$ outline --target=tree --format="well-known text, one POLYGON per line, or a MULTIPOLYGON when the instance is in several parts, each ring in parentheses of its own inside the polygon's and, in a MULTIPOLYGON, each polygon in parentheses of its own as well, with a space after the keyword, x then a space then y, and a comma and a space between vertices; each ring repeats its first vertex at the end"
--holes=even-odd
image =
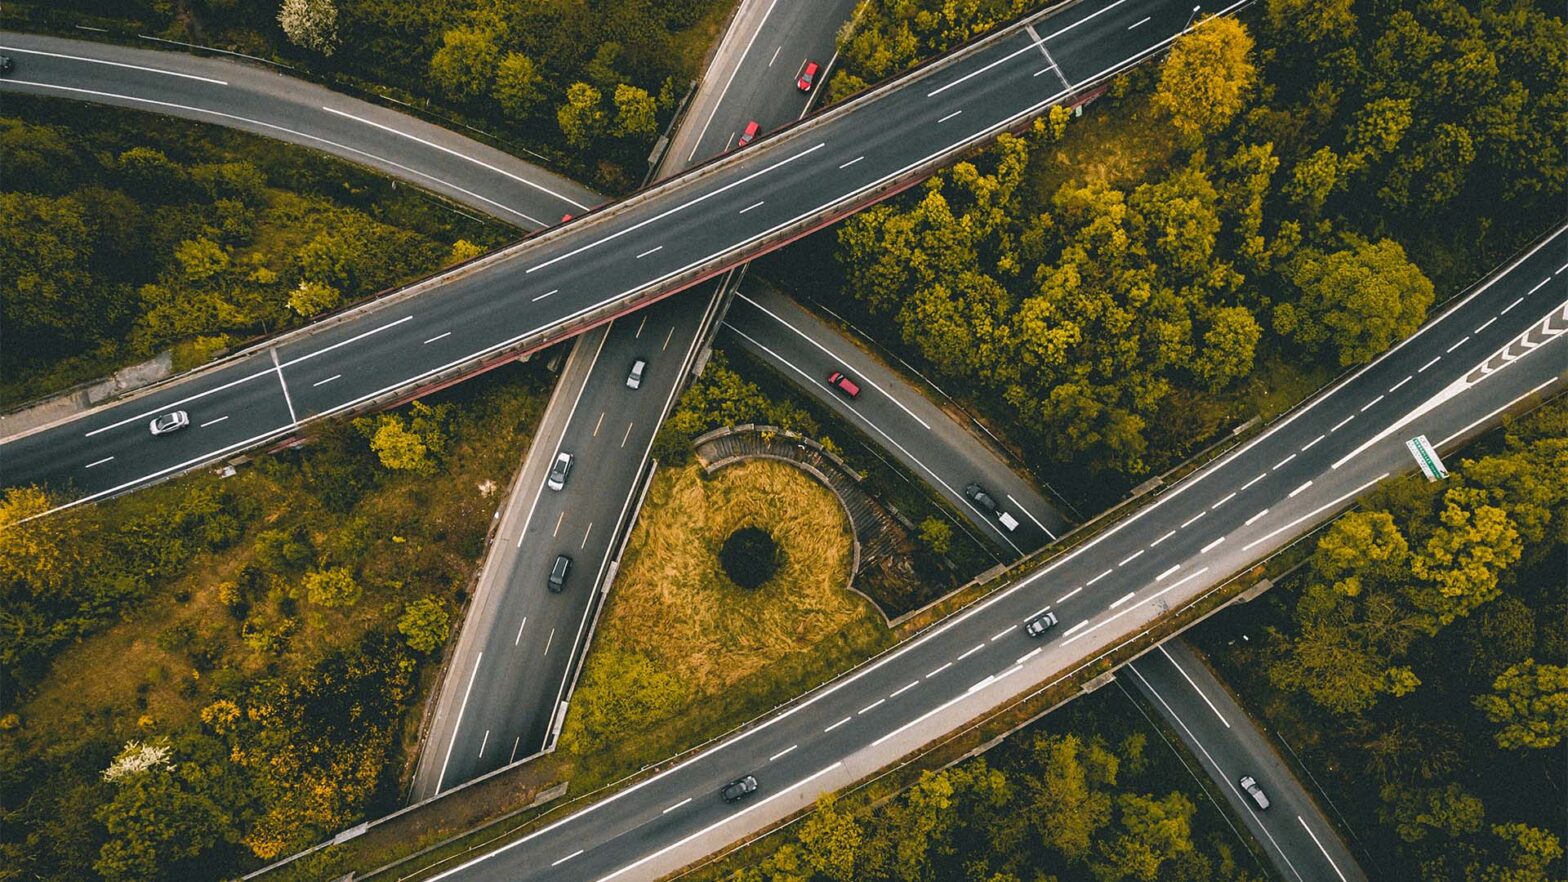
POLYGON ((557 115, 558 124, 568 143, 577 148, 587 147, 603 130, 605 123, 605 113, 601 105, 602 95, 598 89, 586 83, 578 82, 568 88, 565 103, 558 108, 557 115))
POLYGON ((485 247, 465 239, 458 239, 453 243, 450 254, 447 260, 447 264, 459 264, 475 258, 485 253, 485 247))
POLYGON ((1096 878, 1102 882, 1127 879, 1155 882, 1167 861, 1194 850, 1191 838, 1190 820, 1197 807, 1180 791, 1173 791, 1160 800, 1148 795, 1122 794, 1117 799, 1121 826, 1125 831, 1107 842, 1102 840, 1098 857, 1091 868, 1096 878))
POLYGON ((445 643, 450 633, 450 618, 444 604, 436 596, 425 596, 405 605, 404 612, 397 625, 398 631, 403 634, 410 647, 419 652, 431 652, 445 643))
POLYGON ((1173 125, 1188 139, 1195 142, 1204 135, 1219 131, 1241 110, 1258 75, 1250 57, 1254 42, 1243 24, 1234 17, 1206 18, 1192 31, 1176 40, 1161 68, 1159 82, 1153 98, 1155 105, 1170 115, 1173 125))
POLYGON ((923 519, 919 527, 919 537, 921 542, 931 553, 939 556, 947 554, 951 548, 952 532, 951 526, 945 521, 933 516, 923 519))
POLYGON ((797 833, 806 863, 817 873, 834 882, 853 882, 857 877, 855 872, 856 860, 864 834, 855 814, 837 809, 835 796, 830 793, 819 799, 815 809, 801 824, 797 833))
POLYGON ((1529 748, 1554 749, 1568 734, 1568 667, 1538 663, 1532 658, 1509 667, 1494 680, 1491 693, 1476 697, 1475 703, 1492 722, 1502 725, 1494 737, 1500 748, 1507 749, 1529 748))
POLYGON ((1253 367, 1256 347, 1263 331, 1249 309, 1239 306, 1217 308, 1209 316, 1209 328, 1204 332, 1203 345, 1192 369, 1209 390, 1217 392, 1251 373, 1253 367))
POLYGON ((1452 839, 1479 831, 1485 814, 1482 801, 1455 782, 1442 787, 1415 788, 1404 784, 1388 784, 1381 789, 1382 807, 1379 812, 1385 823, 1391 823, 1402 840, 1408 843, 1421 842, 1433 829, 1452 839))
POLYGON ((1312 558, 1313 569, 1319 577, 1332 583, 1334 590, 1348 597, 1360 596, 1364 588, 1381 585, 1387 580, 1405 572, 1408 558, 1408 543, 1387 511, 1353 511, 1336 520, 1319 540, 1312 558))
POLYGON ((317 570, 306 573, 302 583, 308 602, 328 608, 346 607, 355 605, 362 595, 363 590, 349 570, 342 567, 335 567, 323 570, 317 570))
POLYGON ((1267 0, 1266 13, 1270 29, 1279 34, 1288 34, 1292 41, 1298 40, 1310 45, 1326 41, 1338 42, 1350 39, 1356 32, 1356 18, 1351 8, 1353 0, 1267 0))
POLYGON ((533 60, 525 54, 513 51, 504 55, 496 69, 492 93, 507 115, 515 119, 526 118, 544 98, 544 81, 533 60))
POLYGON ((1558 877, 1548 869, 1552 863, 1562 858, 1564 852, 1558 837, 1550 832, 1521 823, 1493 825, 1491 829, 1495 837, 1500 840, 1506 852, 1506 864, 1481 867, 1472 865, 1467 872, 1467 879, 1476 882, 1550 882, 1558 877))
POLYGON ((93 867, 105 880, 147 882, 185 878, 200 874, 199 858, 225 840, 232 840, 236 834, 234 820, 215 800, 203 792, 203 773, 193 764, 184 764, 177 768, 163 762, 117 778, 114 797, 97 811, 97 817, 109 834, 93 867))
POLYGON ((320 53, 325 56, 331 56, 338 44, 336 0, 283 0, 278 16, 278 20, 287 38, 294 44, 320 53))
POLYGON ((1285 191, 1288 197, 1314 215, 1321 210, 1329 196, 1344 187, 1346 182, 1340 157, 1329 147, 1321 147, 1296 165, 1292 173, 1292 178, 1285 191))
POLYGON ((176 247, 175 258, 180 263, 185 279, 194 282, 203 281, 226 270, 231 261, 226 250, 218 243, 204 237, 191 240, 184 240, 176 247))
POLYGON ((497 70, 499 50, 495 44, 495 32, 482 28, 462 26, 446 30, 442 36, 442 45, 430 59, 429 68, 431 76, 442 89, 454 97, 462 99, 470 98, 483 93, 497 70))
POLYGON ((1522 544, 1517 531, 1503 509, 1489 504, 1487 494, 1477 488, 1457 487, 1446 491, 1439 516, 1440 524, 1429 536, 1422 551, 1411 558, 1411 572, 1421 581, 1408 587, 1406 593, 1413 605, 1435 618, 1431 630, 1468 614, 1480 605, 1499 596, 1499 576, 1522 556, 1522 544))
POLYGON ((1274 329, 1312 350, 1327 345, 1337 348, 1338 363, 1343 367, 1368 361, 1420 327, 1433 300, 1434 287, 1417 266, 1409 262, 1402 247, 1396 242, 1386 239, 1373 243, 1352 239, 1348 248, 1327 254, 1314 250, 1303 250, 1285 271, 1300 293, 1299 302, 1279 305, 1274 314, 1274 329))
POLYGON ((651 137, 657 132, 656 105, 655 99, 644 89, 622 83, 616 86, 613 97, 617 112, 613 133, 620 137, 641 138, 651 137))
POLYGON ((342 301, 342 295, 337 289, 328 284, 302 279, 299 284, 290 294, 288 300, 288 307, 300 316, 308 318, 338 306, 342 301))
POLYGON ((91 321, 95 281, 91 273, 92 237, 79 203, 71 197, 53 198, 30 193, 0 193, 0 211, 9 221, 0 225, 0 276, 7 280, 8 296, 0 299, 0 315, 8 329, 12 347, 32 333, 47 331, 63 334, 71 332, 84 319, 91 321))
POLYGON ((1042 769, 1042 775, 1027 782, 1033 806, 1032 822, 1044 842, 1072 861, 1079 861, 1087 857, 1099 830, 1111 821, 1112 797, 1100 788, 1115 785, 1116 759, 1096 754, 1094 762, 1086 762, 1084 745, 1075 735, 1038 737, 1031 748, 1042 769))
POLYGON ((434 470, 435 464, 423 439, 417 433, 407 430, 399 419, 385 416, 376 422, 376 427, 370 438, 370 445, 384 467, 397 471, 411 471, 421 474, 429 474, 434 470))

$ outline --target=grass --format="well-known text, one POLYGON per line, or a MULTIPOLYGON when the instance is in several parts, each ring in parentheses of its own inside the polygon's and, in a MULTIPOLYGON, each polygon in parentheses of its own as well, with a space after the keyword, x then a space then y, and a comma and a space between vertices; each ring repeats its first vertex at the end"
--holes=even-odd
POLYGON ((698 465, 658 473, 607 605, 595 643, 646 652, 661 667, 679 675, 695 696, 712 695, 791 654, 803 651, 858 618, 872 614, 862 599, 848 590, 852 554, 851 534, 843 511, 832 493, 796 467, 770 460, 755 460, 728 466, 709 478, 698 465), (747 525, 767 529, 782 550, 783 566, 768 583, 753 592, 735 586, 720 570, 716 552, 732 532, 747 525))

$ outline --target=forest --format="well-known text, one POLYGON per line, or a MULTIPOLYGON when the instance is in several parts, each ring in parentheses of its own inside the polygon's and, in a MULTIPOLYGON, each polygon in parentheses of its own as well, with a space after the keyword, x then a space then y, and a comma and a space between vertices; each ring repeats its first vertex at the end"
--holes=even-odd
POLYGON ((315 152, 244 133, 168 118, 148 126, 150 117, 129 111, 12 95, 0 128, 6 171, 0 183, 0 207, 10 222, 0 227, 0 276, 12 281, 14 294, 0 301, 7 341, 0 353, 0 404, 14 404, 92 379, 173 346, 175 370, 196 366, 238 341, 302 324, 311 317, 482 252, 517 235, 513 228, 459 214, 409 188, 396 189, 386 178, 315 152))
MULTIPOLYGON (((919 365, 960 389, 1050 473, 1084 476, 1074 491, 1099 504, 1261 410, 1270 417, 1340 371, 1367 361, 1418 327, 1434 308, 1559 220, 1568 172, 1568 34, 1561 20, 1538 4, 1425 0, 1417 3, 1269 0, 1234 18, 1212 19, 1175 44, 1167 60, 1118 77, 1080 120, 1062 108, 902 196, 847 220, 834 234, 838 274, 821 270, 822 243, 774 259, 775 271, 802 280, 794 288, 844 290, 843 306, 919 365)), ((874 0, 846 50, 832 87, 837 95, 892 74, 1006 16, 1020 4, 874 0)))

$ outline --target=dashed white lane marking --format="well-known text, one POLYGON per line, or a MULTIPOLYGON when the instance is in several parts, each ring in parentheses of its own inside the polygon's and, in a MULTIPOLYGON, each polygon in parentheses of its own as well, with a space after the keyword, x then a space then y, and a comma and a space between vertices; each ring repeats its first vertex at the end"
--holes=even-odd
POLYGON ((1271 467, 1271 471, 1279 469, 1287 464, 1296 458, 1297 454, 1292 453, 1271 467))
POLYGON ((857 711, 857 715, 864 714, 874 709, 882 704, 886 701, 886 698, 880 698, 857 711))
POLYGON ((1088 620, 1081 621, 1064 632, 1064 637, 1072 634, 1088 625, 1088 620))
POLYGON ((545 293, 532 298, 532 302, 537 302, 549 297, 559 292, 559 289, 554 289, 545 293))
POLYGON ((1330 429, 1330 434, 1342 428, 1354 419, 1355 415, 1351 415, 1342 420, 1330 429))
POLYGON ((763 201, 759 201, 748 206, 740 210, 737 214, 744 214, 752 210, 765 204, 765 200, 763 201))
POLYGON ((1294 520, 1243 546, 1244 552, 1311 518, 1315 517, 1321 513, 1332 509, 1361 494, 1387 477, 1389 473, 1383 473, 1353 490, 1294 520))
POLYGON ((841 170, 847 168, 859 162, 865 158, 864 156, 860 156, 846 162, 837 167, 841 170))
POLYGON ((318 387, 332 382, 341 378, 342 374, 338 374, 313 383, 313 387, 318 387))
POLYGON ((1009 627, 995 634, 989 638, 989 642, 993 642, 1007 636, 1012 633, 1012 627, 1009 627))
POLYGON ((919 680, 911 681, 911 682, 905 686, 891 693, 888 697, 891 698, 895 698, 905 692, 919 685, 919 680))
POLYGON ((592 529, 593 523, 590 521, 585 532, 580 548, 581 549, 585 548, 592 529))
POLYGON ((960 77, 928 93, 928 98, 959 85, 996 67, 1020 55, 1036 48, 1036 46, 1062 35, 1075 28, 1122 4, 1126 0, 1116 0, 1105 7, 1039 40, 1038 43, 1031 43, 960 77))
POLYGON ((1144 550, 1140 549, 1140 550, 1119 562, 1117 565, 1119 567, 1124 566, 1143 554, 1144 550))
POLYGON ((552 867, 557 866, 584 853, 584 849, 578 849, 578 850, 559 859, 551 863, 552 867))
POLYGON ((957 661, 961 661, 970 656, 984 649, 986 644, 980 643, 974 646, 957 657, 957 661))
POLYGON ((478 752, 478 757, 482 758, 488 743, 488 738, 490 734, 491 730, 487 729, 484 734, 481 745, 478 752))
POLYGON ((514 744, 509 757, 508 764, 515 762, 517 749, 520 744, 520 736, 517 736, 514 740, 514 744))
POLYGON ((664 246, 660 245, 636 255, 636 259, 640 259, 662 250, 664 246))
POLYGON ((1244 491, 1267 477, 1267 473, 1261 473, 1250 480, 1239 489, 1244 491))
POLYGON ((1136 596, 1136 592, 1128 592, 1127 594, 1113 602, 1109 606, 1110 609, 1115 609, 1132 599, 1136 596))
POLYGON ((452 335, 452 331, 448 331, 423 341, 425 346, 431 343, 436 342, 452 335))
POLYGON ((793 745, 770 757, 768 761, 771 762, 775 761, 795 750, 799 746, 797 745, 793 745))
POLYGON ((672 338, 674 328, 672 325, 667 334, 666 339, 661 347, 661 351, 666 351, 672 338))
POLYGON ((1155 547, 1178 532, 1175 530, 1171 530, 1150 543, 1150 548, 1155 547))
POLYGON ((1062 640, 1063 644, 1070 643, 1082 638, 1141 608, 1145 605, 1160 598, 1190 581, 1199 577, 1208 571, 1210 567, 1203 567, 1198 570, 1145 598, 1137 603, 1108 616, 1080 633, 1073 635, 1073 631, 1088 624, 1086 620, 1072 630, 1065 633, 1062 640))
POLYGON ((1293 498, 1313 485, 1313 481, 1309 480, 1293 490, 1288 494, 1289 498, 1293 498))
POLYGON ((596 423, 591 436, 596 438, 607 412, 602 412, 596 423))
POLYGON ((953 666, 953 662, 949 661, 939 666, 926 674, 925 677, 930 678, 940 673, 953 666))
POLYGON ((661 811, 661 814, 666 814, 682 807, 693 801, 694 797, 687 797, 687 798, 667 807, 661 811))
POLYGON ((1543 279, 1528 291, 1525 296, 1533 295, 1536 291, 1543 287, 1550 281, 1550 277, 1543 279))
POLYGON ((1413 375, 1407 375, 1407 376, 1389 388, 1388 392, 1392 393, 1413 379, 1413 375))
POLYGON ((1360 408, 1358 412, 1364 412, 1377 404, 1384 399, 1385 395, 1380 395, 1369 401, 1360 408))
POLYGON ((1301 448, 1302 453, 1306 451, 1320 442, 1326 437, 1326 434, 1321 434, 1301 448))
POLYGON ((775 52, 770 61, 768 65, 770 68, 775 63, 781 52, 783 48, 781 44, 780 46, 776 48, 775 52))
POLYGON ((1085 583, 1085 587, 1091 586, 1095 583, 1104 578, 1112 573, 1113 569, 1107 569, 1107 570, 1089 580, 1085 583))
POLYGON ((1181 569, 1181 564, 1176 564, 1167 569, 1156 576, 1156 581, 1161 581, 1173 574, 1181 569))
POLYGON ((634 422, 629 422, 626 429, 620 446, 624 448, 629 438, 630 432, 634 426, 634 422))
POLYGON ((1560 274, 1566 270, 1568 270, 1568 263, 1563 266, 1558 268, 1553 274, 1554 276, 1560 274))
POLYGON ((1212 550, 1221 544, 1222 544, 1226 537, 1222 536, 1204 546, 1200 549, 1200 553, 1206 553, 1212 550))
POLYGON ((1235 497, 1239 491, 1233 491, 1210 506, 1210 510, 1214 510, 1219 508, 1235 497))
POLYGON ((514 640, 514 646, 520 645, 520 639, 526 625, 527 617, 524 616, 521 622, 515 639, 514 640))
POLYGON ((1307 824, 1303 817, 1297 814, 1298 820, 1314 842, 1329 863, 1331 867, 1342 882, 1348 882, 1346 877, 1316 835, 1307 824))
POLYGON ((199 428, 204 428, 226 421, 230 417, 226 415, 221 417, 199 424, 199 428))
POLYGON ((1021 665, 1042 652, 1042 648, 1038 648, 1033 649, 1021 656, 1016 660, 1015 664, 1021 665))
POLYGON ((553 643, 553 638, 555 631, 553 627, 549 635, 548 634, 546 645, 542 654, 548 654, 550 648, 553 643))
POLYGON ((1063 602, 1079 593, 1083 590, 1082 586, 1075 588, 1057 599, 1057 604, 1061 604, 1063 602))
POLYGON ((1182 524, 1180 525, 1179 529, 1184 529, 1197 521, 1206 515, 1207 511, 1200 511, 1199 513, 1182 524))
POLYGON ((1470 338, 1469 334, 1446 349, 1444 353, 1451 353, 1458 348, 1466 343, 1470 338))
POLYGON ((1227 729, 1232 728, 1227 720, 1206 694, 1187 673, 1168 651, 1162 642, 1158 648, 1171 664, 1200 696, 1227 729))
POLYGON ((839 727, 851 721, 851 717, 846 716, 846 717, 826 727, 823 731, 826 732, 830 732, 839 727))
POLYGON ((88 464, 83 468, 92 468, 96 466, 104 464, 111 461, 116 458, 114 456, 110 456, 88 464))
POLYGON ((1425 371, 1440 361, 1442 357, 1440 354, 1439 356, 1435 357, 1418 369, 1417 374, 1425 371))
POLYGON ((1269 509, 1265 508, 1244 521, 1244 526, 1249 526, 1262 518, 1268 514, 1269 509))
POLYGON ((640 340, 640 336, 646 325, 648 316, 647 316, 646 310, 642 315, 638 328, 633 337, 640 340))
POLYGON ((1146 17, 1140 20, 1129 26, 1128 26, 1127 30, 1131 30, 1136 28, 1150 21, 1151 17, 1146 16, 1146 17))
POLYGON ((942 123, 961 115, 962 109, 951 113, 938 119, 937 122, 942 123))
POLYGON ((1499 317, 1494 316, 1476 328, 1473 333, 1478 334, 1483 331, 1493 323, 1497 321, 1499 317))

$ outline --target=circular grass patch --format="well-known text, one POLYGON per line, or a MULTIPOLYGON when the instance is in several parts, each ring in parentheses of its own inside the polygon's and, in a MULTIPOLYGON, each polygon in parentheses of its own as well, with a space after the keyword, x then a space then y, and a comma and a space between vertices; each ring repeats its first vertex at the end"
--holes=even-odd
POLYGON ((719 553, 719 561, 724 571, 735 584, 746 589, 755 589, 766 583, 779 570, 779 548, 767 530, 751 525, 735 531, 725 541, 719 553))

